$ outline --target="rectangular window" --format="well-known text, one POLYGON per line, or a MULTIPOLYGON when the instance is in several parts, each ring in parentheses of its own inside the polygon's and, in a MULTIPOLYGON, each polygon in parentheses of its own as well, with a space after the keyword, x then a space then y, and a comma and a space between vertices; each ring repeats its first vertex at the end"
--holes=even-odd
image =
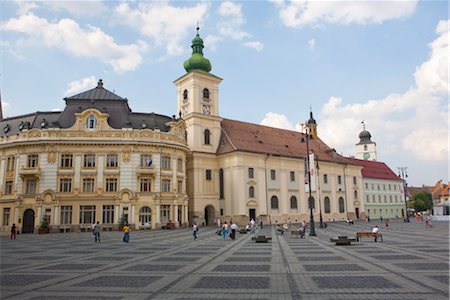
POLYGON ((144 154, 142 155, 141 156, 141 167, 146 168, 151 167, 153 162, 152 161, 152 156, 148 154, 144 154))
POLYGON ((368 188, 368 183, 365 183, 365 186, 367 190, 368 188))
POLYGON ((328 178, 327 174, 324 174, 323 177, 324 184, 327 184, 328 182, 328 178))
POLYGON ((140 191, 143 192, 151 192, 151 178, 142 177, 144 178, 140 178, 140 191))
POLYGON ((118 183, 118 179, 116 178, 106 178, 106 184, 105 191, 108 192, 116 192, 117 190, 118 183))
POLYGON ((65 168, 72 168, 73 166, 73 155, 71 154, 61 154, 61 158, 60 167, 65 168))
POLYGON ((15 168, 15 157, 8 157, 7 160, 7 171, 13 171, 15 168))
POLYGON ((341 185, 342 183, 342 179, 341 175, 338 175, 338 184, 341 185))
POLYGON ((96 211, 96 207, 94 206, 80 206, 79 223, 82 224, 92 224, 95 222, 96 216, 95 218, 96 211))
POLYGON ((212 178, 211 170, 206 170, 206 175, 205 173, 206 179, 206 180, 210 181, 212 178))
POLYGON ((394 185, 394 190, 397 190, 397 185, 394 185))
POLYGON ((84 168, 94 168, 95 166, 95 154, 85 154, 84 157, 84 168))
POLYGON ((356 176, 353 176, 353 184, 356 185, 357 184, 357 180, 356 176))
POLYGON ((170 180, 168 179, 163 179, 162 182, 162 192, 170 192, 171 188, 170 187, 170 180))
POLYGON ((71 192, 71 187, 72 179, 70 178, 64 178, 60 179, 60 192, 65 193, 71 192))
POLYGON ((182 182, 181 180, 177 182, 177 188, 178 194, 182 194, 183 192, 183 180, 182 182))
POLYGON ((7 226, 9 225, 10 209, 11 208, 4 208, 3 211, 3 226, 7 226))
POLYGON ((292 182, 295 181, 295 173, 296 172, 292 171, 290 173, 290 179, 292 182))
POLYGON ((30 168, 36 168, 38 165, 38 155, 36 154, 32 154, 34 155, 28 155, 27 162, 27 167, 30 168))
POLYGON ((271 170, 270 172, 271 176, 271 180, 275 180, 276 178, 276 171, 275 170, 271 170))
POLYGON ((252 179, 253 177, 254 179, 254 168, 248 168, 248 178, 252 179))
POLYGON ((170 205, 161 205, 160 212, 160 216, 162 224, 163 223, 167 223, 170 219, 170 205))
POLYGON ((106 167, 109 168, 114 168, 118 167, 118 155, 116 154, 107 154, 106 159, 106 167))
POLYGON ((389 190, 391 190, 391 184, 388 185, 389 190))
POLYGON ((95 191, 95 179, 93 178, 83 178, 83 186, 82 191, 87 193, 91 193, 95 191))
POLYGON ((60 223, 65 225, 72 224, 72 206, 61 206, 60 211, 60 223))
POLYGON ((223 216, 223 209, 220 209, 220 215, 223 216))
POLYGON ((6 181, 5 184, 5 195, 9 195, 13 193, 13 181, 6 181))
POLYGON ((178 158, 180 159, 177 159, 177 171, 179 172, 183 172, 183 168, 182 159, 178 158))
POLYGON ((369 197, 369 195, 366 195, 366 201, 369 202, 370 202, 369 197))
POLYGON ((171 158, 168 156, 162 156, 161 167, 163 169, 170 169, 171 167, 171 158))
POLYGON ((102 222, 105 224, 110 224, 114 223, 114 205, 103 205, 102 218, 102 222))
POLYGON ((26 182, 26 194, 35 194, 36 190, 36 180, 34 179, 27 179, 26 182))

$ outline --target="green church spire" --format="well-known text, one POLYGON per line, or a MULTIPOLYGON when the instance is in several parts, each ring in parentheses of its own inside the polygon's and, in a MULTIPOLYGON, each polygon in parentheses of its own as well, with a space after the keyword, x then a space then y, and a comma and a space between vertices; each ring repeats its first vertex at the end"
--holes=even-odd
POLYGON ((193 70, 199 70, 207 72, 211 71, 212 68, 209 60, 205 58, 204 59, 203 52, 203 40, 200 38, 199 33, 199 27, 197 24, 197 33, 195 37, 192 41, 192 43, 191 47, 193 50, 191 58, 190 58, 184 62, 184 67, 187 72, 189 72, 193 70))

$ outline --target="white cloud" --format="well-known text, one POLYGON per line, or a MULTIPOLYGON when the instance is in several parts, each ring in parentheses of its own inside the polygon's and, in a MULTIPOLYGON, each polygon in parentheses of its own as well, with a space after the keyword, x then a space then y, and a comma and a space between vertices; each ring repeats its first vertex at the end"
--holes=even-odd
POLYGON ((308 42, 308 46, 311 51, 314 51, 315 50, 315 46, 316 42, 315 39, 310 39, 308 42))
POLYGON ((225 1, 220 4, 218 11, 219 15, 226 18, 224 21, 220 22, 217 26, 220 32, 223 36, 231 38, 237 40, 241 40, 244 38, 250 37, 250 34, 240 29, 246 22, 241 9, 241 5, 229 1, 225 1))
POLYGON ((431 52, 429 59, 420 65, 415 72, 415 85, 402 94, 391 94, 382 99, 369 100, 363 103, 345 104, 341 98, 332 96, 323 107, 320 116, 322 121, 320 125, 320 135, 328 143, 349 153, 354 153, 354 145, 357 141, 354 134, 348 134, 361 131, 361 120, 365 120, 374 140, 379 144, 386 153, 386 149, 393 151, 407 151, 420 161, 447 161, 449 156, 448 137, 449 139, 448 96, 450 90, 448 82, 448 52, 448 29, 449 20, 440 22, 437 28, 438 37, 429 45, 431 52))
POLYGON ((136 28, 144 35, 152 38, 157 46, 162 46, 166 48, 167 55, 177 55, 182 53, 185 48, 183 41, 187 36, 193 35, 196 22, 205 18, 208 7, 207 3, 200 3, 192 7, 179 7, 171 6, 167 1, 158 2, 140 3, 136 9, 131 8, 128 3, 121 3, 115 9, 115 13, 117 17, 117 22, 136 28))
POLYGON ((258 52, 262 51, 264 47, 262 43, 258 41, 253 41, 251 42, 244 42, 243 45, 247 47, 253 48, 254 49, 258 52))
POLYGON ((380 23, 388 20, 406 17, 410 15, 415 11, 418 1, 324 1, 298 0, 293 1, 271 1, 279 11, 279 15, 282 21, 286 26, 296 28, 311 24, 313 25, 321 23, 348 24, 353 23, 361 24, 380 23))
POLYGON ((1 100, 2 109, 3 117, 3 118, 7 118, 9 114, 7 113, 9 112, 11 107, 10 103, 3 100, 1 100))
POLYGON ((20 15, 25 14, 29 12, 34 9, 38 8, 38 6, 36 3, 36 2, 16 0, 16 3, 18 7, 17 12, 20 15))
POLYGON ((87 77, 77 80, 73 81, 69 83, 67 89, 64 94, 67 96, 68 95, 72 95, 94 88, 97 84, 97 80, 94 75, 89 77, 87 77))
POLYGON ((292 124, 286 116, 282 114, 272 113, 274 112, 268 112, 265 117, 260 123, 262 125, 278 128, 290 130, 295 130, 296 127, 292 124))
POLYGON ((89 26, 82 28, 74 20, 68 19, 62 19, 56 22, 50 22, 44 18, 40 18, 31 13, 15 18, 2 23, 3 30, 19 32, 29 36, 30 40, 37 44, 41 44, 48 47, 61 49, 80 57, 84 57, 95 58, 112 66, 116 72, 122 72, 136 69, 142 60, 142 55, 148 48, 145 42, 139 40, 136 44, 122 45, 117 44, 112 37, 103 32, 100 28, 89 26))
POLYGON ((208 35, 204 38, 204 42, 207 46, 209 50, 215 51, 217 48, 218 43, 222 41, 223 39, 222 37, 213 35, 208 35))
POLYGON ((52 9, 57 11, 64 10, 75 16, 85 16, 90 17, 98 15, 104 13, 107 9, 104 3, 100 1, 96 0, 71 1, 65 1, 56 0, 52 1, 41 2, 46 5, 52 9))

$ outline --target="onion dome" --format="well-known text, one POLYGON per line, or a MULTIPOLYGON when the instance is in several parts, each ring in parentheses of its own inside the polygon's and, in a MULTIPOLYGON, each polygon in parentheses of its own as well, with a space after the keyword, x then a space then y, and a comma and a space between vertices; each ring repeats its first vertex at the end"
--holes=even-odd
POLYGON ((184 62, 184 67, 187 72, 189 72, 193 70, 199 70, 207 72, 211 71, 212 67, 210 62, 208 59, 204 58, 203 53, 202 51, 204 47, 203 45, 203 41, 200 37, 198 32, 199 28, 197 25, 197 33, 195 37, 192 41, 192 43, 191 47, 193 51, 191 58, 190 58, 184 62))
POLYGON ((310 112, 310 118, 307 122, 308 125, 314 124, 317 125, 316 121, 313 117, 313 114, 311 110, 310 112))
POLYGON ((365 130, 361 131, 363 132, 360 132, 359 136, 360 140, 359 144, 372 143, 371 139, 371 135, 369 131, 365 130))

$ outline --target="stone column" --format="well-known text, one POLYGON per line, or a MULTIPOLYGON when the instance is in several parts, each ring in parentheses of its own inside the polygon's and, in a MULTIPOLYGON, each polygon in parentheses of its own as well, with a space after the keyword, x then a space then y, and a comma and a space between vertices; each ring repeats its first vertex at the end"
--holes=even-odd
POLYGON ((59 206, 56 206, 55 204, 54 208, 54 212, 53 225, 60 225, 59 210, 59 206))
POLYGON ((158 205, 160 204, 156 205, 156 223, 159 224, 160 224, 161 220, 160 222, 160 205, 158 205))
POLYGON ((120 216, 119 215, 119 206, 120 205, 116 204, 114 206, 114 224, 117 224, 119 221, 120 216))
POLYGON ((178 205, 173 205, 174 212, 173 213, 174 218, 173 221, 176 225, 177 228, 179 226, 178 219, 178 205))

